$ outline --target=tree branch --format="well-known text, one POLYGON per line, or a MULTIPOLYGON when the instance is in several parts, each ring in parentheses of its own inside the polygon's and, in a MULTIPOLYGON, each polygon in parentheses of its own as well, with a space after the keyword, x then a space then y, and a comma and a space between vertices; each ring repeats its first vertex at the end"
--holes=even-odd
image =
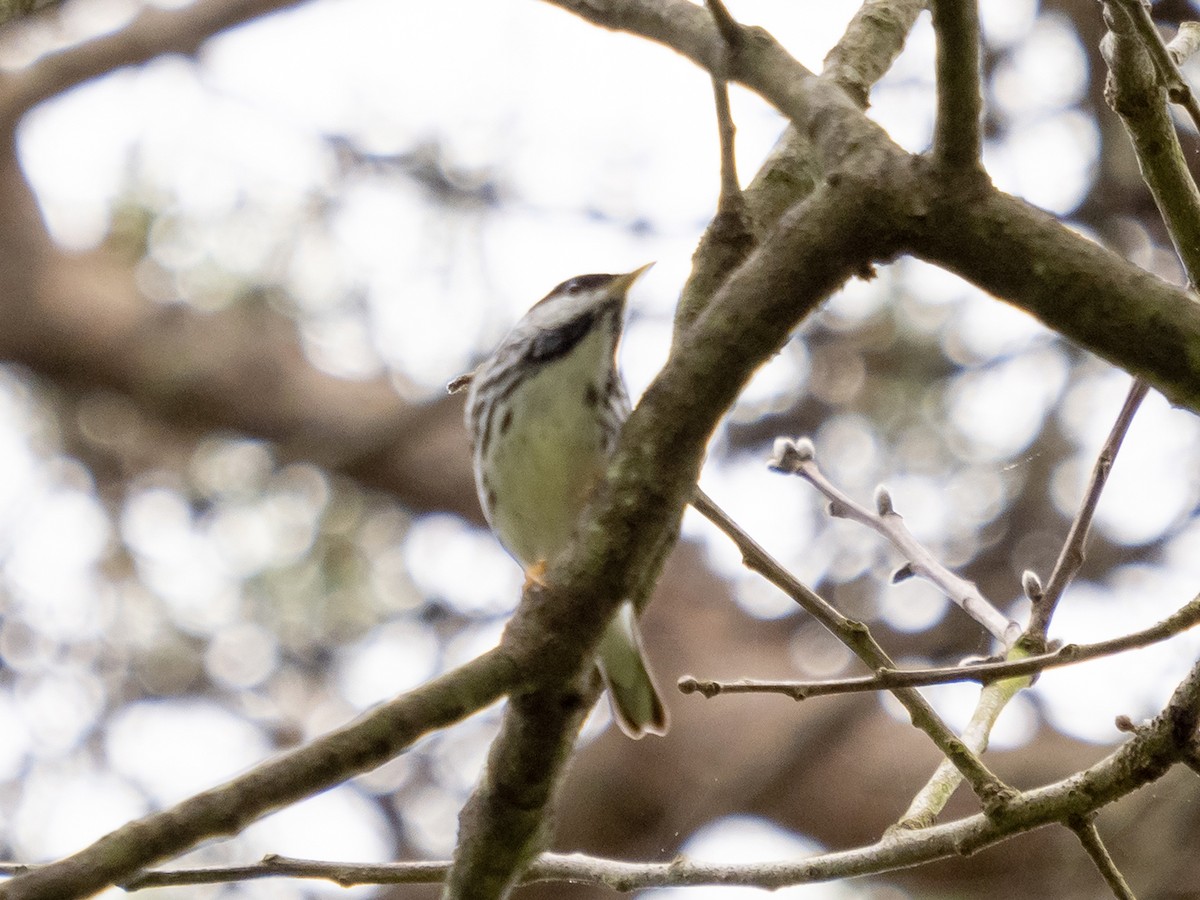
MULTIPOLYGON (((1153 50, 1166 51, 1148 13, 1136 2, 1141 14, 1130 15, 1127 3, 1105 3, 1105 21, 1109 28, 1101 42, 1101 51, 1109 69, 1105 84, 1105 101, 1120 118, 1133 145, 1143 179, 1150 190, 1190 280, 1195 285, 1200 278, 1200 193, 1188 167, 1167 102, 1167 84, 1162 69, 1156 69, 1153 50), (1147 21, 1150 35, 1145 33, 1147 21)), ((1171 69, 1182 84, 1182 79, 1172 62, 1171 69)))
MULTIPOLYGON (((1152 18, 1149 3, 1144 0, 1105 0, 1106 10, 1119 9, 1127 17, 1133 29, 1141 38, 1144 49, 1148 54, 1158 75, 1159 82, 1165 89, 1171 101, 1184 107, 1196 128, 1200 130, 1200 104, 1190 86, 1178 68, 1178 62, 1165 43, 1152 18)), ((1111 28, 1115 16, 1109 19, 1111 28)))
MULTIPOLYGON (((811 74, 761 29, 746 29, 747 38, 730 77, 757 92, 789 118, 812 145, 819 170, 835 179, 860 181, 874 193, 873 236, 863 233, 864 257, 874 261, 889 259, 904 249, 949 270, 1030 313, 1067 338, 1147 381, 1175 403, 1200 411, 1200 381, 1193 376, 1200 339, 1200 306, 1187 294, 1072 231, 1051 216, 974 178, 967 191, 897 147, 836 85, 811 74)), ((721 63, 722 41, 706 11, 685 0, 546 0, 596 24, 641 35, 671 47, 710 72, 721 63)))
POLYGON ((1200 22, 1190 21, 1180 23, 1175 37, 1166 45, 1171 61, 1177 66, 1181 66, 1200 50, 1200 22))
POLYGON ((1085 560, 1085 548, 1092 519, 1117 454, 1135 414, 1148 390, 1144 383, 1135 379, 1095 463, 1082 501, 1044 591, 1033 605, 1026 635, 1037 646, 1044 646, 1050 622, 1063 593, 1085 560))
POLYGON ((865 0, 856 11, 843 36, 825 57, 822 75, 842 87, 859 107, 867 108, 870 88, 885 74, 904 47, 907 37, 920 14, 927 6, 926 0, 865 0))
MULTIPOLYGON (((894 831, 876 844, 850 850, 818 854, 798 860, 748 864, 694 863, 680 858, 667 863, 634 863, 570 854, 546 854, 531 864, 522 881, 556 880, 597 884, 622 892, 661 886, 742 885, 771 889, 889 872, 938 860, 969 855, 1009 837, 1052 823, 1072 824, 1160 777, 1173 765, 1192 756, 1200 699, 1200 667, 1198 663, 1175 690, 1165 710, 1114 752, 1087 769, 1052 784, 1021 793, 1012 800, 999 820, 981 814, 915 831, 894 831)), ((399 863, 388 865, 362 865, 269 857, 258 866, 196 870, 192 873, 146 872, 129 881, 130 889, 178 884, 208 883, 285 875, 328 879, 344 885, 440 882, 448 870, 448 863, 399 863)))
POLYGON ((982 99, 980 79, 980 33, 976 0, 931 0, 933 24, 937 40, 936 62, 937 108, 933 149, 934 166, 945 169, 981 171, 982 127, 982 99))
POLYGON ((281 807, 335 785, 387 762, 423 735, 448 726, 495 702, 513 685, 519 683, 520 672, 500 650, 493 650, 361 717, 354 722, 311 743, 271 760, 219 787, 198 794, 172 808, 124 825, 76 854, 22 874, 0 886, 2 900, 64 900, 87 896, 131 878, 139 870, 182 852, 207 839, 237 833, 253 821, 281 807))
POLYGON ((892 543, 905 557, 906 563, 893 578, 893 582, 916 576, 927 579, 1007 647, 1020 635, 1020 625, 1006 617, 980 593, 977 587, 949 570, 909 532, 900 515, 895 511, 889 494, 881 487, 876 496, 878 510, 874 513, 857 503, 828 480, 817 464, 812 443, 806 439, 796 442, 781 438, 776 441, 769 467, 774 471, 796 475, 809 483, 829 500, 829 516, 855 521, 874 531, 892 543))
POLYGON ((1135 895, 1112 859, 1098 832, 1093 817, 1083 817, 1068 822, 1068 826, 1076 835, 1113 894, 1119 900, 1137 900, 1135 895))
POLYGON ((913 253, 1028 311, 1058 333, 1157 387, 1172 403, 1200 410, 1200 381, 1195 376, 1200 340, 1200 306, 1188 292, 1174 287, 1074 233, 1053 218, 1015 198, 989 189, 969 204, 952 197, 931 181, 921 193, 932 202, 911 235, 913 253))
MULTIPOLYGON (((720 188, 716 214, 702 236, 694 258, 693 268, 676 307, 675 326, 677 333, 685 330, 698 315, 730 272, 744 261, 757 242, 755 227, 738 177, 735 148, 735 128, 730 107, 728 83, 723 76, 713 74, 712 78, 720 151, 720 188)), ((710 8, 726 42, 729 56, 738 53, 742 40, 740 28, 719 0, 710 0, 710 8)))
MULTIPOLYGON (((825 185, 785 217, 770 239, 731 275, 699 319, 677 339, 676 348, 624 426, 616 453, 568 552, 550 565, 545 587, 530 587, 506 629, 502 647, 549 698, 573 682, 591 659, 597 641, 622 598, 639 596, 657 575, 666 551, 675 540, 684 504, 691 497, 709 435, 758 366, 783 346, 797 322, 862 266, 863 229, 870 229, 869 196, 853 184, 842 188, 825 185)), ((471 870, 451 873, 453 883, 474 890, 447 896, 485 900, 505 893, 482 893, 484 886, 501 886, 493 873, 506 864, 516 880, 536 839, 536 816, 524 817, 525 834, 511 834, 493 856, 470 847, 492 831, 480 824, 461 834, 455 864, 471 870)), ((508 722, 493 748, 492 759, 523 756, 518 741, 560 741, 570 720, 508 722)), ((483 795, 495 792, 496 779, 490 768, 471 803, 486 808, 494 802, 483 795)), ((532 701, 525 707, 509 706, 505 719, 554 706, 532 701)))
POLYGON ((800 701, 817 697, 887 690, 896 687, 919 687, 964 682, 988 684, 1001 679, 1036 675, 1044 671, 1073 665, 1153 645, 1176 636, 1200 624, 1200 594, 1167 618, 1145 629, 1091 644, 1067 644, 1051 652, 1014 660, 989 661, 958 666, 911 669, 882 669, 870 676, 812 681, 760 681, 745 679, 734 682, 725 682, 687 677, 680 679, 679 686, 684 693, 699 693, 709 698, 724 693, 775 693, 800 701))
POLYGON ((549 841, 549 810, 581 724, 601 691, 595 677, 586 689, 552 689, 511 697, 500 732, 493 741, 486 766, 486 777, 459 814, 459 840, 444 884, 443 899, 505 897, 549 841))
POLYGON ((176 9, 146 8, 128 25, 120 30, 47 55, 26 68, 0 78, 0 132, 10 133, 21 116, 35 105, 93 78, 122 67, 142 63, 165 53, 194 54, 204 42, 217 33, 230 27, 297 4, 298 0, 198 0, 190 5, 176 9))
MULTIPOLYGON (((732 540, 742 554, 743 562, 751 571, 757 572, 793 599, 873 670, 894 670, 895 666, 884 650, 873 638, 865 625, 848 619, 818 595, 800 582, 697 487, 691 504, 732 540)), ((914 725, 926 733, 942 753, 969 782, 986 810, 994 815, 1014 793, 991 772, 981 760, 952 732, 918 691, 904 686, 888 689, 909 713, 914 725)))

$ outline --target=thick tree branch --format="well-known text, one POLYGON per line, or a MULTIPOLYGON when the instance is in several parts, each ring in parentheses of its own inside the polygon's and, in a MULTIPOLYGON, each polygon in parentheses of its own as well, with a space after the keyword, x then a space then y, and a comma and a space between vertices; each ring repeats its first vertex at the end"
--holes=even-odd
MULTIPOLYGON (((876 196, 875 247, 863 247, 869 260, 890 259, 903 248, 946 268, 1032 314, 1070 340, 1146 380, 1175 403, 1200 411, 1200 306, 1189 295, 1084 238, 1049 215, 974 178, 969 184, 951 183, 894 144, 837 86, 810 73, 762 30, 750 29, 731 76, 772 103, 811 141, 820 170, 828 177, 868 180, 876 196)), ((684 0, 546 0, 601 26, 633 32, 668 45, 709 71, 720 64, 722 41, 705 10, 684 0)))
POLYGON ((1166 46, 1170 60, 1177 66, 1181 66, 1200 50, 1200 22, 1192 21, 1181 22, 1175 36, 1166 46))
MULTIPOLYGON (((770 230, 789 207, 807 197, 819 181, 819 168, 810 139, 790 125, 743 194, 745 223, 729 221, 718 212, 700 240, 695 256, 693 268, 681 293, 676 320, 677 330, 687 326, 693 317, 692 312, 704 306, 720 286, 728 272, 743 260, 756 239, 770 230)), ((902 50, 908 34, 925 5, 924 0, 867 0, 849 23, 843 37, 826 56, 823 75, 847 92, 852 101, 865 109, 870 88, 883 76, 902 50)))
MULTIPOLYGON (((1000 294, 1034 312, 1070 337, 1133 369, 1144 352, 1147 375, 1173 398, 1196 406, 1200 398, 1194 374, 1200 319, 1186 308, 1186 295, 1136 270, 1015 200, 982 188, 964 214, 962 193, 951 204, 917 162, 890 143, 837 87, 808 74, 762 33, 751 33, 751 52, 740 54, 737 77, 782 108, 813 147, 825 179, 806 205, 789 213, 756 253, 729 278, 685 335, 626 429, 606 487, 601 492, 573 550, 550 571, 550 588, 529 593, 504 642, 524 677, 541 685, 508 733, 529 735, 546 700, 564 696, 561 685, 572 683, 615 604, 652 576, 663 549, 673 538, 708 434, 755 368, 781 345, 794 325, 838 285, 876 260, 890 259, 910 243, 932 258, 939 254, 977 278, 1006 288, 1000 294), (1031 221, 1045 242, 1024 237, 1031 221), (1141 346, 1152 334, 1166 347, 1141 346), (953 233, 940 237, 925 232, 932 227, 953 233), (1055 255, 1069 261, 1056 269, 1055 255), (966 237, 958 217, 967 219, 966 237)), ((659 37, 712 70, 718 61, 719 39, 705 11, 682 0, 563 3, 595 19, 659 37)), ((552 741, 569 741, 570 716, 558 716, 552 741)), ((534 840, 524 840, 508 862, 516 871, 534 840)), ((499 756, 520 759, 521 743, 496 749, 499 756)), ((1195 729, 1180 713, 1173 724, 1195 729)), ((1138 773, 1158 771, 1143 760, 1138 773)))
MULTIPOLYGON (((947 186, 889 140, 837 87, 811 75, 763 32, 746 30, 736 58, 726 59, 724 41, 704 9, 680 0, 589 2, 558 2, 597 24, 629 30, 665 42, 712 72, 729 75, 765 95, 811 140, 827 179, 806 201, 788 213, 764 243, 730 276, 693 324, 677 335, 672 355, 628 421, 607 478, 566 555, 550 567, 547 589, 528 591, 506 631, 504 646, 524 669, 534 672, 547 697, 577 677, 617 603, 656 573, 665 546, 673 540, 708 436, 754 370, 783 344, 793 327, 837 286, 875 260, 892 258, 908 237, 926 237, 928 245, 941 250, 934 236, 922 234, 942 201, 949 212, 947 186)), ((508 869, 514 882, 536 842, 536 816, 524 819, 529 830, 498 849, 505 859, 490 858, 476 847, 491 830, 480 826, 461 834, 450 899, 504 897, 508 886, 494 875, 508 869)), ((965 203, 993 228, 1033 217, 1077 263, 1089 252, 1085 241, 1043 215, 976 182, 977 200, 954 189, 956 218, 965 203), (1000 224, 988 219, 994 208, 1008 214, 1000 224)), ((1090 319, 1078 327, 1073 316, 1061 316, 1068 336, 1083 335, 1085 346, 1105 348, 1118 361, 1129 356, 1123 335, 1090 319)), ((1053 297, 1027 277, 1022 290, 1005 294, 1060 310, 1061 285, 1053 297)), ((1122 303, 1136 302, 1127 282, 1136 278, 1154 281, 1111 254, 1103 254, 1108 267, 1124 267, 1122 303)), ((1005 254, 977 235, 955 248, 1001 260, 1005 254)), ((1176 306, 1189 302, 1185 295, 1157 281, 1159 298, 1176 306)), ((1193 313, 1177 340, 1200 339, 1200 313, 1193 313)), ((1014 254, 1011 265, 1041 265, 1048 251, 1014 254)), ((536 732, 535 722, 505 728, 512 741, 536 732)), ((487 806, 491 779, 486 775, 474 804, 487 806)), ((1180 380, 1195 403, 1200 401, 1200 389, 1189 376, 1180 380)), ((510 758, 521 754, 516 746, 494 749, 492 754, 510 758)))
POLYGON ((1149 55, 1162 85, 1166 90, 1172 102, 1180 104, 1185 108, 1195 127, 1200 129, 1200 102, 1179 69, 1177 60, 1164 41, 1152 18, 1149 1, 1145 0, 1108 0, 1105 5, 1109 11, 1121 10, 1128 19, 1134 32, 1140 35, 1144 48, 1149 55))
POLYGON ((553 689, 511 697, 500 734, 494 739, 486 766, 486 785, 476 790, 460 814, 460 838, 453 863, 446 877, 443 897, 460 898, 505 896, 529 865, 544 848, 550 837, 550 818, 547 814, 581 724, 599 693, 598 678, 586 688, 553 689))
POLYGON ((1017 305, 1069 339, 1148 381, 1175 403, 1200 410, 1200 306, 1188 292, 1172 286, 1064 227, 1050 216, 1004 193, 988 190, 970 204, 950 197, 931 179, 922 193, 932 202, 911 236, 914 253, 1017 305))

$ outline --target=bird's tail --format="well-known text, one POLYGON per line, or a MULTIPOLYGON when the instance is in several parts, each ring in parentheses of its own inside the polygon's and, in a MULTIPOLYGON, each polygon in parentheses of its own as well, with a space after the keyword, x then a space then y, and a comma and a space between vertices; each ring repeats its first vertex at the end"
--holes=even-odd
POLYGON ((646 663, 632 603, 626 600, 620 607, 605 631, 598 649, 597 662, 609 692, 613 716, 622 731, 635 740, 647 734, 665 734, 668 727, 668 715, 646 663))

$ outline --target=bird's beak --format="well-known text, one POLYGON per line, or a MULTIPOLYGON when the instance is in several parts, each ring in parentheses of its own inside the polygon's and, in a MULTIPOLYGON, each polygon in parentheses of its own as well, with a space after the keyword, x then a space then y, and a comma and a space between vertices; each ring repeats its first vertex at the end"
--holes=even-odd
POLYGON ((613 293, 623 297, 628 291, 636 280, 645 272, 655 264, 652 262, 644 265, 628 273, 617 276, 611 283, 610 289, 613 293))

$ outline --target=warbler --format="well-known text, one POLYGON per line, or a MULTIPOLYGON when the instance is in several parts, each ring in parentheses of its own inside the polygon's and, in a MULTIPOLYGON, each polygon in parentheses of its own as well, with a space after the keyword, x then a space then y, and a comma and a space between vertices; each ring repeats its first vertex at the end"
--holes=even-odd
MULTIPOLYGON (((540 582, 548 563, 569 545, 581 512, 604 471, 631 405, 616 363, 627 292, 649 264, 627 274, 584 274, 561 283, 529 310, 477 370, 450 383, 451 392, 470 384, 464 417, 473 443, 473 468, 479 499, 490 528, 525 571, 527 581, 540 582)), ((607 688, 615 722, 631 738, 666 733, 668 716, 645 659, 634 608, 628 599, 620 605, 599 642, 596 661, 607 688)))

